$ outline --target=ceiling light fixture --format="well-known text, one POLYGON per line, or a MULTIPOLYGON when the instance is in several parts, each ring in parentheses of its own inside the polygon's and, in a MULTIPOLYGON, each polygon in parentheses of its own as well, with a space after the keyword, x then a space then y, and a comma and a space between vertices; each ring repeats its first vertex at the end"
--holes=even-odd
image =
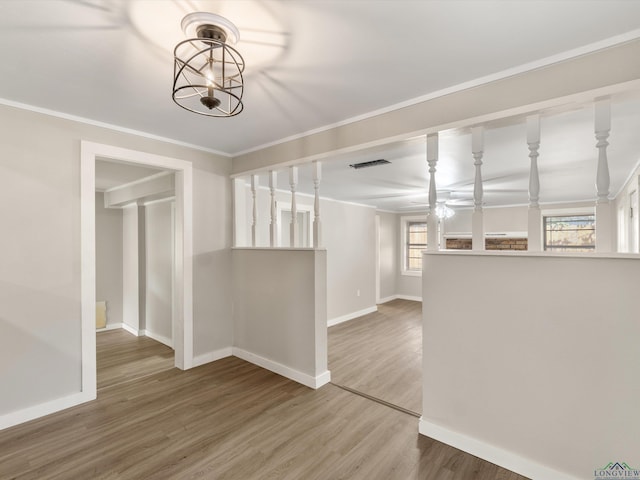
POLYGON ((435 208, 435 212, 436 216, 440 219, 447 219, 452 217, 455 213, 455 211, 449 207, 444 203, 438 203, 435 208))
POLYGON ((207 116, 218 117, 230 117, 239 114, 243 108, 242 98, 244 89, 243 81, 244 61, 239 52, 229 45, 235 45, 239 39, 239 32, 235 25, 225 18, 215 14, 204 12, 193 12, 183 18, 181 26, 188 39, 178 43, 174 51, 174 76, 172 97, 176 104, 192 112, 207 116))

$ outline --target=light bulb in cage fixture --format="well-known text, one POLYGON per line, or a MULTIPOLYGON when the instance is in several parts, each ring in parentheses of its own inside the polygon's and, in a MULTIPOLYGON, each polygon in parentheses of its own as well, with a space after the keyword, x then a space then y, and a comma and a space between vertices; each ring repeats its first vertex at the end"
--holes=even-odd
POLYGON ((234 116, 242 111, 243 80, 244 62, 241 55, 230 45, 239 39, 239 33, 236 27, 226 19, 214 14, 202 12, 195 12, 183 17, 182 26, 186 36, 197 36, 179 43, 174 50, 174 68, 173 99, 182 108, 206 116, 223 117, 234 116))

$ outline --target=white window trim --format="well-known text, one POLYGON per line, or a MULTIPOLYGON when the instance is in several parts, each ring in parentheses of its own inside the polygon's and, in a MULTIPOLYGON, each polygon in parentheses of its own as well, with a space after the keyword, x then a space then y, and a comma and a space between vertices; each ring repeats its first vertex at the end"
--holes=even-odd
POLYGON ((541 209, 541 217, 550 216, 574 216, 591 215, 595 215, 595 207, 585 206, 587 207, 567 208, 561 208, 555 209, 551 208, 547 209, 541 209))
POLYGON ((422 270, 409 270, 406 268, 407 262, 406 263, 407 251, 407 224, 410 222, 420 221, 426 223, 426 214, 424 215, 400 216, 400 238, 401 242, 400 255, 401 275, 418 277, 422 276, 422 270))
MULTIPOLYGON (((545 228, 545 224, 544 217, 565 216, 587 216, 596 214, 595 207, 585 206, 587 207, 567 208, 549 209, 545 209, 541 210, 542 247, 545 252, 549 252, 545 248, 545 234, 546 236, 545 228)), ((596 228, 596 236, 597 234, 597 226, 596 228)))

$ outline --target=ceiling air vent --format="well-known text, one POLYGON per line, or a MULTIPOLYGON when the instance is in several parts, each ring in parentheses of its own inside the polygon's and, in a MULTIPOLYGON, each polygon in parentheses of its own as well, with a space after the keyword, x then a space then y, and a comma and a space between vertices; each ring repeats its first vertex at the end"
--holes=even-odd
POLYGON ((377 160, 376 160, 364 162, 352 164, 348 165, 352 168, 357 169, 371 167, 387 164, 392 163, 388 161, 383 159, 379 159, 377 160))

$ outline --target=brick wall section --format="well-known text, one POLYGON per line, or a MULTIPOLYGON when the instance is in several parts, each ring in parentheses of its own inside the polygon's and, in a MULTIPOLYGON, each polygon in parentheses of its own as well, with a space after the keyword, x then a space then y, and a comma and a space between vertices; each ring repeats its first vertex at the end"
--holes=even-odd
POLYGON ((446 249, 472 250, 472 240, 464 238, 461 239, 457 238, 446 238, 446 249))
POLYGON ((485 240, 485 246, 486 250, 527 250, 528 243, 527 238, 490 238, 485 240))
MULTIPOLYGON (((487 238, 485 241, 485 250, 518 250, 523 251, 527 250, 528 243, 527 238, 487 238)), ((448 238, 446 241, 446 249, 472 250, 472 240, 468 238, 448 238)))

